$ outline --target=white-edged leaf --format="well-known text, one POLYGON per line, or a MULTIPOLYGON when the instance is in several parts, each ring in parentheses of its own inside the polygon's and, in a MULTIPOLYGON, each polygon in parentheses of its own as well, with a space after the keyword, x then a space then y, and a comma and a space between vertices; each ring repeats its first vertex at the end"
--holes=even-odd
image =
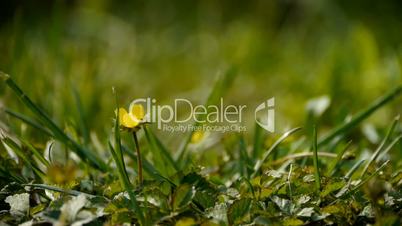
POLYGON ((60 210, 61 210, 61 218, 63 218, 70 222, 74 222, 78 213, 85 205, 87 201, 86 196, 82 194, 81 194, 77 196, 68 201, 64 204, 63 205, 60 210))
POLYGON ((10 196, 6 197, 5 202, 9 204, 10 206, 10 214, 13 216, 21 216, 25 215, 28 211, 30 206, 29 203, 29 194, 27 193, 23 193, 21 194, 17 194, 10 196))
POLYGON ((296 214, 298 215, 296 216, 307 217, 311 217, 314 213, 314 208, 312 207, 306 207, 308 208, 304 208, 296 214))

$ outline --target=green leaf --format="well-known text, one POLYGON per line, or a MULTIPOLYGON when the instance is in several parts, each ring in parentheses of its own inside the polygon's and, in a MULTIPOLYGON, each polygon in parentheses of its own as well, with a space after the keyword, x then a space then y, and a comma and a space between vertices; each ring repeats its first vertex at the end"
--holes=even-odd
POLYGON ((195 189, 192 185, 188 184, 182 184, 178 186, 173 195, 173 199, 172 203, 173 211, 175 211, 188 205, 192 200, 195 194, 195 189))
POLYGON ((195 203, 200 207, 204 209, 212 207, 215 203, 217 199, 218 191, 212 183, 210 182, 205 178, 198 174, 194 172, 192 172, 186 175, 185 175, 181 181, 182 184, 190 184, 194 186, 196 191, 193 201, 195 203))
POLYGON ((343 187, 344 187, 346 183, 343 181, 340 181, 336 182, 330 182, 327 184, 325 186, 321 192, 320 193, 320 197, 325 197, 331 193, 339 190, 343 187))
POLYGON ((283 221, 283 225, 286 226, 293 226, 304 225, 304 222, 302 220, 295 218, 287 218, 283 221))
POLYGON ((252 200, 248 198, 242 198, 244 199, 236 200, 229 208, 227 214, 228 220, 230 225, 239 224, 239 223, 243 222, 243 220, 248 214, 250 210, 251 206, 252 200))
POLYGON ((41 203, 37 205, 29 209, 31 210, 29 211, 31 216, 33 217, 35 215, 45 210, 47 206, 46 203, 41 203))

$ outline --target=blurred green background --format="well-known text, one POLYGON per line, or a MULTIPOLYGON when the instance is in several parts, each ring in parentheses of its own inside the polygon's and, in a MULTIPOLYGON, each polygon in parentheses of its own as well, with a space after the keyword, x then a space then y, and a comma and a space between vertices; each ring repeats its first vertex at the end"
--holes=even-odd
MULTIPOLYGON (((197 1, 176 0, 172 1, 153 0, 126 2, 106 0, 78 1, 19 1, 1 2, 0 29, 0 69, 14 77, 19 85, 61 125, 77 124, 77 111, 72 89, 76 89, 80 95, 88 125, 102 137, 111 132, 114 103, 111 86, 118 90, 121 105, 127 105, 132 99, 151 96, 162 103, 171 104, 175 97, 187 98, 199 104, 203 104, 218 75, 233 67, 237 69, 238 75, 231 89, 225 96, 225 103, 254 106, 271 97, 276 97, 277 132, 282 132, 286 128, 304 125, 307 117, 305 106, 310 99, 325 95, 331 98, 331 106, 318 122, 321 129, 330 128, 344 120, 346 116, 363 108, 385 92, 401 82, 402 44, 402 26, 401 1, 315 1, 311 0, 293 1, 287 0, 265 1, 217 1, 213 0, 197 1)), ((386 126, 401 109, 401 98, 377 112, 367 121, 378 126, 386 126)), ((4 84, 0 84, 0 104, 18 112, 29 113, 4 84)), ((29 129, 16 127, 22 133, 35 133, 29 129)), ((20 125, 15 119, 10 125, 20 125)))

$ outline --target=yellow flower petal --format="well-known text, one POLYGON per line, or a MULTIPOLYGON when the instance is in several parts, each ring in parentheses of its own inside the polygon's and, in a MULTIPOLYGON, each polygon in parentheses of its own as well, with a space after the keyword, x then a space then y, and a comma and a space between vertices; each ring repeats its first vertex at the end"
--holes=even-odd
POLYGON ((135 118, 132 118, 124 108, 119 108, 118 112, 119 116, 119 125, 128 128, 133 128, 137 126, 139 123, 141 121, 135 118))
POLYGON ((145 114, 144 113, 144 109, 142 105, 138 104, 133 104, 129 106, 131 107, 130 108, 129 110, 132 117, 132 118, 136 118, 134 120, 136 119, 140 121, 143 119, 145 114))
POLYGON ((122 124, 123 126, 128 128, 132 128, 136 127, 139 123, 141 121, 133 119, 129 114, 125 114, 122 119, 122 124))
POLYGON ((191 143, 196 144, 194 143, 199 143, 204 137, 205 133, 204 135, 204 131, 197 131, 193 132, 193 133, 191 137, 191 143))
MULTIPOLYGON (((122 119, 125 117, 123 116, 128 114, 126 110, 124 108, 120 108, 118 109, 119 119, 119 124, 122 125, 122 119)), ((117 114, 117 111, 114 112, 117 114)))

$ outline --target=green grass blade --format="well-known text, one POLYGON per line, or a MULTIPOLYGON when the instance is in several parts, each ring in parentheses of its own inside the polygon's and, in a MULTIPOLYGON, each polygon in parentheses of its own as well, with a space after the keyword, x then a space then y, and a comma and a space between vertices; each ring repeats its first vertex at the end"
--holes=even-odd
POLYGON ((392 149, 395 144, 396 146, 396 142, 397 143, 402 139, 402 135, 400 135, 394 139, 387 147, 382 153, 381 151, 381 154, 376 158, 376 162, 379 162, 383 157, 384 156, 392 149))
POLYGON ((380 173, 383 168, 389 163, 389 160, 383 164, 372 174, 363 180, 357 185, 352 189, 349 191, 338 197, 336 198, 341 199, 342 199, 349 196, 357 191, 365 184, 370 180, 380 173))
POLYGON ((114 140, 116 148, 118 152, 119 153, 115 152, 113 146, 110 145, 112 153, 112 154, 115 153, 116 155, 116 164, 123 167, 124 170, 125 168, 121 141, 120 126, 120 120, 118 110, 119 109, 117 93, 115 91, 113 87, 113 92, 115 96, 116 106, 116 110, 114 126, 114 140))
POLYGON ((32 119, 20 113, 16 112, 13 111, 9 109, 5 109, 5 113, 6 113, 11 116, 20 120, 25 123, 42 132, 48 136, 53 137, 53 135, 49 130, 45 128, 40 124, 32 119))
MULTIPOLYGON (((116 150, 110 142, 108 142, 110 153, 111 151, 112 156, 118 170, 118 173, 121 184, 125 190, 127 190, 128 193, 132 192, 133 188, 129 179, 128 175, 124 162, 120 156, 120 155, 119 151, 116 151, 116 150)), ((136 199, 133 201, 136 202, 134 206, 137 206, 133 208, 136 209, 138 206, 136 201, 136 199)))
POLYGON ((87 126, 86 114, 85 114, 81 99, 80 95, 74 86, 72 86, 72 91, 75 101, 77 108, 79 124, 79 128, 84 141, 84 144, 87 145, 89 144, 90 137, 88 125, 87 126))
POLYGON ((143 225, 144 219, 142 211, 139 206, 135 195, 133 191, 133 188, 129 180, 127 172, 122 163, 120 159, 119 155, 114 149, 110 142, 109 143, 109 149, 111 153, 117 167, 119 179, 122 186, 127 192, 130 198, 131 207, 132 209, 135 213, 138 218, 139 222, 143 225))
MULTIPOLYGON (((132 208, 136 215, 141 225, 145 225, 145 220, 144 215, 137 202, 136 197, 133 191, 133 188, 129 180, 127 171, 126 170, 123 157, 123 152, 121 142, 119 116, 117 112, 114 127, 114 135, 116 150, 113 147, 109 141, 109 148, 111 152, 113 158, 116 164, 121 184, 128 193, 132 207, 132 208)), ((116 102, 116 109, 119 109, 117 98, 117 95, 114 91, 116 102)))
POLYGON ((50 165, 50 164, 38 150, 34 147, 27 141, 23 139, 20 139, 21 142, 32 152, 35 157, 47 167, 51 166, 50 165))
POLYGON ((288 184, 289 194, 290 199, 293 200, 293 197, 291 185, 291 173, 292 175, 293 164, 290 164, 289 170, 286 182, 288 184))
POLYGON ((1 140, 4 146, 5 145, 6 145, 11 148, 14 152, 28 167, 32 169, 32 170, 39 178, 43 179, 45 178, 45 174, 44 173, 27 155, 27 152, 26 154, 19 145, 10 138, 3 135, 1 135, 1 140))
POLYGON ((145 126, 143 127, 144 131, 148 142, 152 147, 154 151, 158 151, 161 156, 163 158, 162 162, 163 160, 169 166, 175 170, 175 172, 179 171, 179 167, 178 166, 174 160, 171 155, 171 153, 166 147, 158 138, 152 131, 153 130, 149 129, 145 126))
POLYGON ((57 187, 49 185, 43 184, 22 184, 22 186, 25 186, 37 188, 47 190, 54 191, 67 194, 69 195, 76 196, 81 195, 81 194, 86 196, 90 198, 94 198, 97 197, 97 196, 86 193, 79 191, 74 190, 64 189, 57 187))
POLYGON ((65 144, 80 157, 83 161, 87 161, 91 165, 96 168, 104 172, 106 172, 108 168, 106 164, 96 155, 92 152, 79 145, 77 142, 72 139, 60 128, 52 121, 48 115, 35 104, 32 101, 20 88, 11 78, 9 75, 0 72, 0 78, 14 91, 16 95, 20 98, 21 102, 25 104, 45 126, 47 126, 50 131, 52 131, 54 137, 65 144))
POLYGON ((172 173, 174 173, 174 168, 172 168, 167 165, 166 164, 163 156, 159 150, 155 142, 150 136, 150 134, 146 131, 148 130, 144 130, 145 134, 145 139, 147 140, 148 144, 148 150, 152 153, 153 159, 153 165, 166 177, 167 177, 172 173))
POLYGON ((337 155, 336 159, 334 161, 330 166, 328 170, 330 176, 334 175, 334 174, 339 167, 343 156, 345 152, 349 149, 352 143, 352 141, 349 141, 342 149, 337 155))
MULTIPOLYGON (((365 166, 360 176, 361 180, 363 178, 369 167, 372 163, 378 156, 387 142, 388 142, 391 136, 394 131, 397 124, 399 120, 399 116, 397 116, 389 128, 386 135, 374 153, 372 154, 370 159, 365 166)), ((396 139, 396 141, 394 144, 398 141, 396 139)))
POLYGON ((26 179, 18 174, 13 173, 15 172, 10 172, 10 170, 8 169, 6 169, 1 166, 0 167, 0 177, 2 180, 2 182, 6 182, 7 181, 12 182, 25 183, 29 182, 26 179), (9 179, 12 178, 12 180, 9 179))
POLYGON ((315 126, 313 128, 313 151, 314 155, 313 156, 313 160, 315 171, 314 176, 315 174, 315 185, 318 193, 320 191, 321 183, 320 173, 319 168, 318 156, 317 151, 318 153, 317 146, 317 130, 315 126))
MULTIPOLYGON (((169 183, 173 186, 175 187, 176 185, 175 183, 166 177, 162 176, 162 175, 148 160, 144 159, 142 159, 143 167, 146 173, 148 174, 154 179, 161 182, 164 181, 169 183)), ((133 162, 137 162, 137 156, 131 151, 126 147, 122 145, 123 152, 129 156, 133 161, 133 162)))
POLYGON ((365 109, 356 114, 351 120, 340 125, 321 138, 318 142, 318 147, 319 147, 328 143, 333 139, 338 136, 346 132, 352 128, 356 126, 362 121, 368 117, 374 112, 392 100, 400 94, 402 90, 402 86, 400 85, 399 85, 391 91, 378 99, 365 109))
MULTIPOLYGON (((298 152, 300 153, 290 154, 280 159, 276 160, 271 164, 275 165, 279 165, 284 163, 288 161, 292 161, 296 159, 310 157, 314 156, 314 152, 298 152)), ((336 154, 329 152, 317 152, 318 156, 321 157, 332 158, 336 158, 337 156, 336 154)))
POLYGON ((239 165, 240 175, 244 177, 249 178, 249 166, 251 165, 249 159, 247 152, 245 140, 243 136, 242 135, 239 139, 239 157, 240 155, 239 161, 238 159, 239 165))
MULTIPOLYGON (((50 164, 38 150, 34 147, 27 141, 21 138, 19 138, 19 142, 20 140, 32 153, 37 159, 47 167, 50 165, 50 164)), ((2 131, 0 128, 0 138, 5 137, 7 137, 6 136, 2 131)))
MULTIPOLYGON (((232 84, 237 73, 237 69, 233 67, 232 67, 225 72, 223 76, 216 81, 215 84, 210 93, 205 104, 205 106, 214 105, 216 105, 228 90, 232 84)), ((187 137, 184 140, 178 150, 176 160, 180 167, 181 166, 185 158, 184 156, 187 149, 189 143, 190 143, 193 132, 192 130, 187 137)), ((195 126, 200 125, 200 123, 195 123, 195 126)), ((199 120, 202 120, 203 118, 199 118, 199 120)), ((204 119, 205 118, 207 114, 206 113, 204 119)), ((208 107, 208 111, 210 111, 209 109, 208 107)))
POLYGON ((254 171, 251 177, 252 178, 257 174, 260 169, 262 165, 273 151, 275 150, 278 145, 288 137, 294 133, 302 129, 299 127, 292 129, 289 131, 288 131, 281 136, 264 154, 262 158, 256 162, 254 169, 254 171))
POLYGON ((345 176, 345 179, 349 180, 353 175, 356 171, 365 161, 363 158, 362 160, 360 160, 354 164, 350 170, 349 170, 345 176))
POLYGON ((256 123, 255 122, 254 138, 254 142, 253 147, 252 156, 254 160, 258 159, 260 157, 263 145, 263 129, 256 123))

